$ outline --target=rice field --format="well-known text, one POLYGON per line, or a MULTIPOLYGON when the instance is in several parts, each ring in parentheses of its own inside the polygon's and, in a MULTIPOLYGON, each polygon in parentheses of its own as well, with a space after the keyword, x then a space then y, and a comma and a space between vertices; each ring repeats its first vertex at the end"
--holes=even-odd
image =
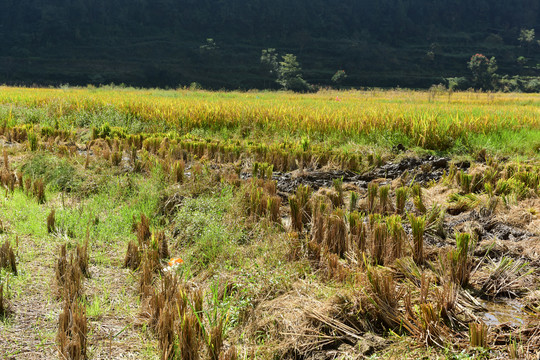
POLYGON ((0 87, 0 357, 8 359, 264 359, 492 359, 496 358, 537 359, 540 347, 540 160, 540 95, 518 94, 403 90, 323 91, 311 95, 279 92, 211 92, 186 90, 149 90, 114 87, 43 89, 0 87))
POLYGON ((109 89, 33 89, 0 87, 0 102, 3 106, 2 120, 10 125, 24 120, 24 109, 34 109, 38 111, 37 117, 44 113, 50 125, 58 123, 62 127, 76 127, 104 114, 114 113, 108 124, 115 127, 137 121, 142 131, 184 134, 197 129, 215 133, 224 133, 225 138, 239 136, 242 129, 275 141, 284 141, 309 136, 320 142, 331 140, 335 145, 384 139, 388 142, 402 141, 407 146, 415 146, 433 150, 450 150, 457 142, 467 145, 479 136, 499 136, 508 132, 533 132, 536 137, 540 126, 540 100, 537 94, 422 92, 408 91, 325 91, 314 94, 304 94, 261 92, 246 93, 230 92, 225 93, 182 90, 159 90, 109 89))

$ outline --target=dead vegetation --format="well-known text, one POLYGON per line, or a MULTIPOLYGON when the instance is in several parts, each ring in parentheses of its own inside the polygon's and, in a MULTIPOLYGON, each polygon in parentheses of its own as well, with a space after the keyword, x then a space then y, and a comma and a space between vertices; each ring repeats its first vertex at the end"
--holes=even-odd
POLYGON ((6 318, 12 311, 10 303, 8 302, 7 298, 4 293, 4 283, 0 283, 0 320, 2 320, 6 318))
POLYGON ((70 303, 69 300, 64 300, 64 305, 62 313, 59 315, 58 324, 59 324, 56 341, 57 341, 60 357, 64 359, 77 360, 83 360, 87 359, 87 347, 88 325, 85 312, 85 307, 76 300, 70 303))
POLYGON ((60 357, 66 359, 79 360, 83 360, 87 359, 87 340, 89 328, 87 321, 85 307, 83 303, 83 274, 88 274, 88 255, 87 251, 88 241, 82 246, 77 245, 75 257, 72 252, 68 262, 67 255, 66 245, 61 245, 56 266, 56 284, 58 297, 63 300, 63 309, 58 318, 58 327, 56 341, 60 357))
POLYGON ((12 272, 15 276, 18 274, 15 254, 12 247, 11 243, 7 239, 0 248, 0 269, 5 269, 12 272))

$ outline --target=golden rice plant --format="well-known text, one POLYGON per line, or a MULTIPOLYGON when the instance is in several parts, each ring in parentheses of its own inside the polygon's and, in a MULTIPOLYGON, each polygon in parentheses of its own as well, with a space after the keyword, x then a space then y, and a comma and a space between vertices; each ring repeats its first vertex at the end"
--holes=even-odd
POLYGON ((456 249, 452 250, 448 253, 448 263, 451 281, 463 287, 468 284, 472 267, 469 257, 469 248, 471 239, 471 235, 468 233, 458 233, 456 236, 456 249))
POLYGON ((368 196, 367 198, 368 202, 367 206, 370 213, 372 213, 375 211, 376 201, 377 196, 379 187, 377 183, 370 182, 368 185, 368 196))
POLYGON ((415 262, 419 265, 424 264, 424 238, 425 220, 425 216, 419 216, 417 217, 412 214, 409 214, 409 220, 411 225, 413 237, 413 258, 415 262))
POLYGON ((389 195, 390 187, 387 185, 379 187, 379 196, 381 213, 386 214, 389 210, 390 203, 389 202, 389 195))
POLYGON ((345 220, 343 211, 340 209, 336 209, 332 214, 327 217, 326 216, 325 225, 323 245, 331 252, 336 254, 341 258, 347 250, 347 232, 345 220))
POLYGON ((487 348, 487 340, 488 328, 485 323, 481 322, 482 323, 469 323, 469 330, 470 344, 472 347, 476 347, 487 348))
POLYGON ((404 212, 405 207, 409 192, 409 191, 408 187, 400 187, 395 190, 396 203, 396 213, 402 215, 404 212))
POLYGON ((388 228, 390 240, 390 248, 388 252, 389 261, 393 261, 400 258, 404 256, 406 240, 406 234, 403 228, 402 223, 402 218, 398 215, 387 217, 386 222, 388 228))
POLYGON ((339 207, 343 205, 344 204, 343 191, 343 178, 336 178, 338 179, 333 179, 333 186, 337 194, 337 196, 335 202, 333 201, 335 207, 339 207))
POLYGON ((424 204, 422 193, 422 189, 420 185, 421 184, 414 184, 411 188, 411 192, 413 196, 413 203, 417 211, 422 214, 426 213, 427 209, 425 205, 424 204))
POLYGON ((367 228, 364 222, 364 215, 358 212, 353 212, 348 215, 349 227, 349 247, 355 251, 359 256, 366 251, 367 228))

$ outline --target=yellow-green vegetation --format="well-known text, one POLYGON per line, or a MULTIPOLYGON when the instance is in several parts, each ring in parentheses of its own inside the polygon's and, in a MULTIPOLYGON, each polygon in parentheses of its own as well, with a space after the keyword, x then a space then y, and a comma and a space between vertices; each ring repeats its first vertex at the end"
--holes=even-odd
MULTIPOLYGON (((516 94, 461 92, 448 92, 438 93, 403 90, 395 91, 323 91, 313 94, 276 93, 270 92, 214 92, 179 90, 142 90, 113 88, 33 89, 0 87, 0 103, 3 104, 0 121, 10 126, 20 123, 37 123, 69 130, 83 126, 100 128, 104 123, 131 132, 138 131, 164 133, 170 131, 183 134, 198 130, 195 134, 206 135, 218 134, 225 139, 257 139, 261 136, 270 142, 287 142, 300 143, 300 137, 307 136, 318 142, 325 142, 330 147, 345 146, 350 142, 381 142, 385 145, 402 142, 407 146, 416 146, 428 149, 445 150, 484 142, 495 149, 500 146, 509 151, 514 151, 508 146, 517 146, 521 151, 538 152, 540 124, 540 101, 536 94, 516 94), (512 138, 512 132, 517 132, 529 140, 536 139, 534 144, 526 146, 517 141, 508 144, 504 143, 512 138), (491 142, 484 138, 492 136, 491 142)), ((105 135, 116 131, 109 129, 105 135)))
POLYGON ((465 93, 431 94, 411 91, 327 92, 305 95, 282 93, 223 93, 118 89, 30 89, 2 88, 0 95, 0 269, 0 357, 32 358, 251 359, 464 358, 531 357, 540 344, 540 288, 538 284, 540 224, 540 166, 537 145, 520 141, 503 143, 504 139, 535 138, 539 135, 536 97, 528 95, 465 93))

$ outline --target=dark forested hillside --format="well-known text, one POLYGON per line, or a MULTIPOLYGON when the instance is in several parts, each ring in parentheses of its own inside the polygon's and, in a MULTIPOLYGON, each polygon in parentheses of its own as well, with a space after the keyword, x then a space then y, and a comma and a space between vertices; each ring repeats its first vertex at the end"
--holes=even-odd
POLYGON ((393 86, 424 87, 441 82, 443 78, 468 75, 467 61, 475 52, 496 57, 500 74, 537 75, 540 58, 540 46, 536 40, 526 43, 518 40, 521 29, 540 29, 540 0, 344 0, 336 1, 310 0, 52 0, 0 0, 0 82, 12 84, 53 84, 124 83, 136 86, 174 87, 197 82, 208 88, 253 88, 276 87, 274 80, 260 64, 261 49, 275 48, 279 54, 294 53, 301 63, 306 80, 314 84, 329 85, 336 70, 343 69, 349 75, 343 85, 354 86, 393 86), (208 37, 215 41, 207 44, 208 37))

